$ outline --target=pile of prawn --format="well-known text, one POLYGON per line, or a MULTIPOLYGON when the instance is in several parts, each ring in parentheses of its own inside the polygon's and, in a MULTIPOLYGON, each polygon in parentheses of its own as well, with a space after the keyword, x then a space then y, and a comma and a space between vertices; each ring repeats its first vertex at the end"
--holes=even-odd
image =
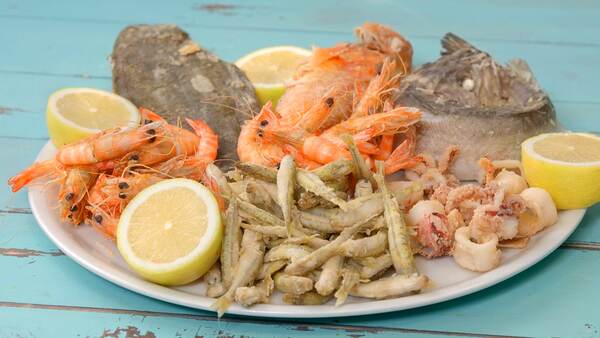
POLYGON ((145 188, 164 179, 173 178, 187 178, 199 181, 204 179, 205 167, 216 159, 218 147, 218 137, 204 121, 185 119, 193 132, 167 123, 157 114, 147 109, 140 108, 142 123, 134 128, 125 129, 117 128, 105 130, 75 143, 60 147, 53 159, 35 163, 10 179, 9 184, 14 192, 43 179, 49 183, 59 184, 58 199, 58 208, 62 222, 78 225, 85 222, 113 239, 121 213, 130 200, 145 188))
POLYGON ((292 304, 316 305, 325 303, 334 297, 336 306, 341 305, 351 296, 377 299, 399 297, 419 292, 428 286, 428 277, 418 271, 413 255, 420 255, 427 259, 451 255, 461 268, 481 272, 493 269, 501 263, 501 248, 524 248, 530 237, 557 221, 557 210, 549 194, 540 188, 528 188, 518 161, 491 161, 484 157, 480 161, 482 175, 480 183, 462 184, 447 171, 459 154, 459 148, 450 146, 438 161, 422 153, 420 163, 404 173, 405 180, 384 182, 385 166, 381 160, 376 162, 376 173, 372 172, 351 138, 345 140, 351 155, 351 160, 339 159, 317 169, 309 170, 299 167, 291 155, 284 156, 277 169, 250 163, 238 163, 235 169, 225 174, 212 165, 206 170, 226 203, 224 239, 220 259, 204 277, 207 296, 218 298, 212 306, 221 316, 233 301, 244 306, 268 302, 275 289, 283 293, 283 301, 292 304))
POLYGON ((246 121, 239 136, 237 150, 240 161, 274 167, 288 154, 293 156, 298 167, 313 169, 341 158, 350 159, 350 152, 342 138, 345 134, 353 138, 362 156, 374 171, 374 160, 383 160, 386 174, 391 174, 402 169, 409 168, 419 163, 419 158, 414 155, 415 139, 414 126, 420 119, 421 113, 413 108, 394 106, 394 96, 402 77, 410 71, 412 59, 412 46, 405 38, 388 27, 373 23, 367 23, 355 30, 359 41, 355 43, 344 43, 328 48, 314 48, 311 56, 297 71, 275 109, 268 102, 252 120, 246 121), (394 150, 394 139, 397 134, 404 135, 404 141, 394 150))

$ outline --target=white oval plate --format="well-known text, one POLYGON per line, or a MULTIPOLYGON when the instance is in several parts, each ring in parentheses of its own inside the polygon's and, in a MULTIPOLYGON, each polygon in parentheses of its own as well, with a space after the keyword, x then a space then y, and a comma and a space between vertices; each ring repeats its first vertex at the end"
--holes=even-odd
MULTIPOLYGON (((399 298, 383 300, 370 300, 350 297, 347 303, 337 308, 333 306, 333 302, 317 306, 285 305, 277 294, 273 296, 271 304, 260 304, 247 309, 234 303, 229 309, 228 313, 263 317, 315 318, 349 316, 382 313, 419 307, 460 297, 480 290, 496 284, 528 268, 542 259, 559 247, 575 229, 585 214, 585 209, 560 212, 559 222, 531 239, 527 248, 523 250, 503 250, 502 263, 498 268, 486 273, 476 273, 464 270, 454 263, 451 257, 432 260, 426 260, 420 257, 416 259, 419 270, 429 276, 435 286, 419 294, 399 298)), ((212 311, 210 307, 215 300, 204 296, 204 285, 200 281, 181 287, 165 287, 146 281, 130 270, 117 251, 115 243, 87 225, 76 227, 61 223, 57 210, 56 190, 34 187, 29 190, 29 200, 34 216, 47 235, 63 252, 88 270, 118 285, 141 294, 161 300, 189 307, 212 311)), ((38 156, 38 161, 51 158, 56 150, 50 142, 43 147, 38 156)))

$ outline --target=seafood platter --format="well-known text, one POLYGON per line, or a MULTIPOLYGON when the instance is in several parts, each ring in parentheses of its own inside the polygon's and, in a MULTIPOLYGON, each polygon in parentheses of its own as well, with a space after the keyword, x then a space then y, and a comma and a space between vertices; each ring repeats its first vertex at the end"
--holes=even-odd
POLYGON ((489 287, 535 264, 559 246, 574 231, 588 207, 600 200, 600 137, 562 130, 550 98, 540 87, 526 61, 517 59, 501 65, 490 55, 451 32, 441 38, 441 57, 423 65, 412 65, 413 47, 407 39, 388 26, 367 22, 354 30, 356 41, 309 49, 285 46, 257 50, 231 65, 197 44, 175 25, 139 25, 126 27, 117 37, 112 54, 113 93, 89 88, 65 88, 49 96, 47 116, 50 140, 31 166, 14 175, 8 182, 13 192, 28 187, 30 204, 39 225, 60 249, 84 267, 121 286, 161 300, 214 312, 273 317, 323 317, 357 315, 407 309, 448 300, 489 287))

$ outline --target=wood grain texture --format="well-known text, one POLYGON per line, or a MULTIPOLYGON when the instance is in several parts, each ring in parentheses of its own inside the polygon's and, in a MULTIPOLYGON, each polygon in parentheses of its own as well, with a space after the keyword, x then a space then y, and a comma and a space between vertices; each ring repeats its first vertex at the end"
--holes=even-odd
MULTIPOLYGON (((119 32, 125 25, 121 23, 71 22, 54 22, 50 25, 44 21, 30 19, 12 20, 0 17, 0 25, 19 31, 19 39, 15 41, 14 36, 0 32, 0 43, 14 47, 0 53, 0 71, 15 74, 39 73, 49 75, 63 75, 76 77, 110 77, 110 65, 107 59, 111 52, 113 43, 119 32)), ((504 62, 512 58, 521 57, 528 61, 540 83, 549 93, 552 99, 567 101, 600 102, 594 95, 600 83, 600 70, 596 65, 596 60, 600 59, 600 47, 550 45, 533 45, 501 40, 475 40, 471 41, 478 47, 504 62)), ((267 33, 250 29, 237 31, 223 28, 203 27, 181 24, 181 27, 189 33, 193 39, 226 60, 233 61, 249 52, 262 47, 285 44, 293 44, 306 47, 313 45, 328 46, 340 41, 353 41, 352 33, 353 25, 346 25, 345 34, 326 32, 319 34, 301 31, 287 31, 274 30, 267 33)), ((414 37, 407 34, 415 49, 415 64, 434 60, 439 55, 441 34, 433 38, 414 37)), ((393 25, 402 33, 401 24, 393 25)))
MULTIPOLYGON (((509 280, 489 289, 455 300, 418 309, 378 315, 333 319, 293 321, 311 328, 321 325, 340 325, 344 326, 381 328, 438 332, 505 335, 512 336, 593 336, 600 325, 595 308, 600 300, 600 296, 596 291, 595 276, 589 272, 600 270, 600 252, 559 249, 541 263, 509 280), (561 321, 548 321, 547 318, 561 318, 561 321), (587 297, 582 300, 583 293, 587 297)), ((0 269, 11 272, 12 278, 3 278, 0 282, 0 299, 5 302, 23 304, 43 304, 48 305, 122 310, 125 314, 128 310, 167 313, 171 316, 197 315, 207 322, 216 322, 215 314, 176 306, 138 295, 105 281, 82 268, 65 256, 8 257, 0 256, 0 269)), ((293 326, 289 322, 235 317, 221 321, 227 323, 231 319, 235 322, 255 321, 274 325, 293 326)), ((0 303, 0 308, 12 306, 0 303)))
POLYGON ((16 20, 31 19, 49 22, 99 23, 104 24, 113 23, 128 24, 132 22, 172 22, 199 27, 220 27, 235 31, 252 29, 269 33, 275 31, 297 31, 315 33, 325 32, 343 34, 347 33, 347 29, 361 24, 367 20, 376 21, 397 26, 409 35, 435 38, 450 30, 471 38, 491 40, 510 40, 528 44, 599 45, 597 18, 600 13, 598 6, 589 1, 564 1, 556 0, 540 2, 535 0, 517 1, 484 1, 470 0, 455 2, 439 0, 423 2, 418 0, 400 1, 353 0, 341 2, 312 0, 292 2, 275 2, 267 0, 233 0, 220 2, 208 0, 187 0, 170 3, 156 0, 148 1, 142 6, 134 2, 120 3, 117 11, 113 2, 70 1, 48 6, 42 0, 25 2, 14 0, 6 2, 0 17, 16 20))
MULTIPOLYGON (((4 47, 0 55, 0 181, 4 182, 17 171, 29 165, 47 139, 44 115, 48 95, 61 87, 82 86, 104 89, 111 89, 109 55, 118 32, 126 25, 137 23, 178 23, 206 48, 231 61, 257 48, 279 44, 324 45, 351 39, 352 28, 368 20, 390 24, 408 37, 415 46, 415 64, 436 59, 440 50, 439 39, 447 30, 462 35, 503 62, 515 57, 525 58, 555 103, 561 124, 568 129, 583 131, 600 131, 600 100, 596 92, 600 86, 600 4, 587 1, 482 1, 468 0, 457 2, 434 0, 428 2, 375 0, 273 2, 265 0, 216 2, 200 0, 127 2, 86 0, 57 2, 8 0, 0 2, 0 42, 4 47)), ((496 286, 463 298, 419 309, 380 315, 323 320, 279 321, 231 316, 218 322, 212 313, 185 308, 144 297, 114 285, 89 272, 61 253, 40 230, 30 212, 25 191, 13 194, 5 187, 0 192, 0 337, 214 337, 254 337, 312 337, 481 336, 486 335, 600 337, 600 321, 596 307, 600 302, 597 286, 600 278, 600 205, 591 208, 577 230, 563 247, 532 268, 496 286)))

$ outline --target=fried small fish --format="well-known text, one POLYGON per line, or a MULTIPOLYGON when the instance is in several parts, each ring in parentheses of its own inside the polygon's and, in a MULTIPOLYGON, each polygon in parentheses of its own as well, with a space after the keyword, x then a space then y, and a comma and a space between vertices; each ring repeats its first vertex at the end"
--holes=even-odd
POLYGON ((548 96, 539 86, 526 62, 519 59, 513 60, 504 65, 497 64, 489 54, 479 50, 454 34, 448 32, 442 40, 443 52, 439 59, 431 63, 426 63, 402 80, 397 103, 401 105, 418 107, 423 113, 419 128, 417 152, 440 157, 448 145, 458 145, 461 154, 449 171, 462 180, 472 180, 478 177, 477 159, 485 156, 491 159, 520 159, 520 144, 526 139, 540 133, 558 130, 554 108, 548 96))

